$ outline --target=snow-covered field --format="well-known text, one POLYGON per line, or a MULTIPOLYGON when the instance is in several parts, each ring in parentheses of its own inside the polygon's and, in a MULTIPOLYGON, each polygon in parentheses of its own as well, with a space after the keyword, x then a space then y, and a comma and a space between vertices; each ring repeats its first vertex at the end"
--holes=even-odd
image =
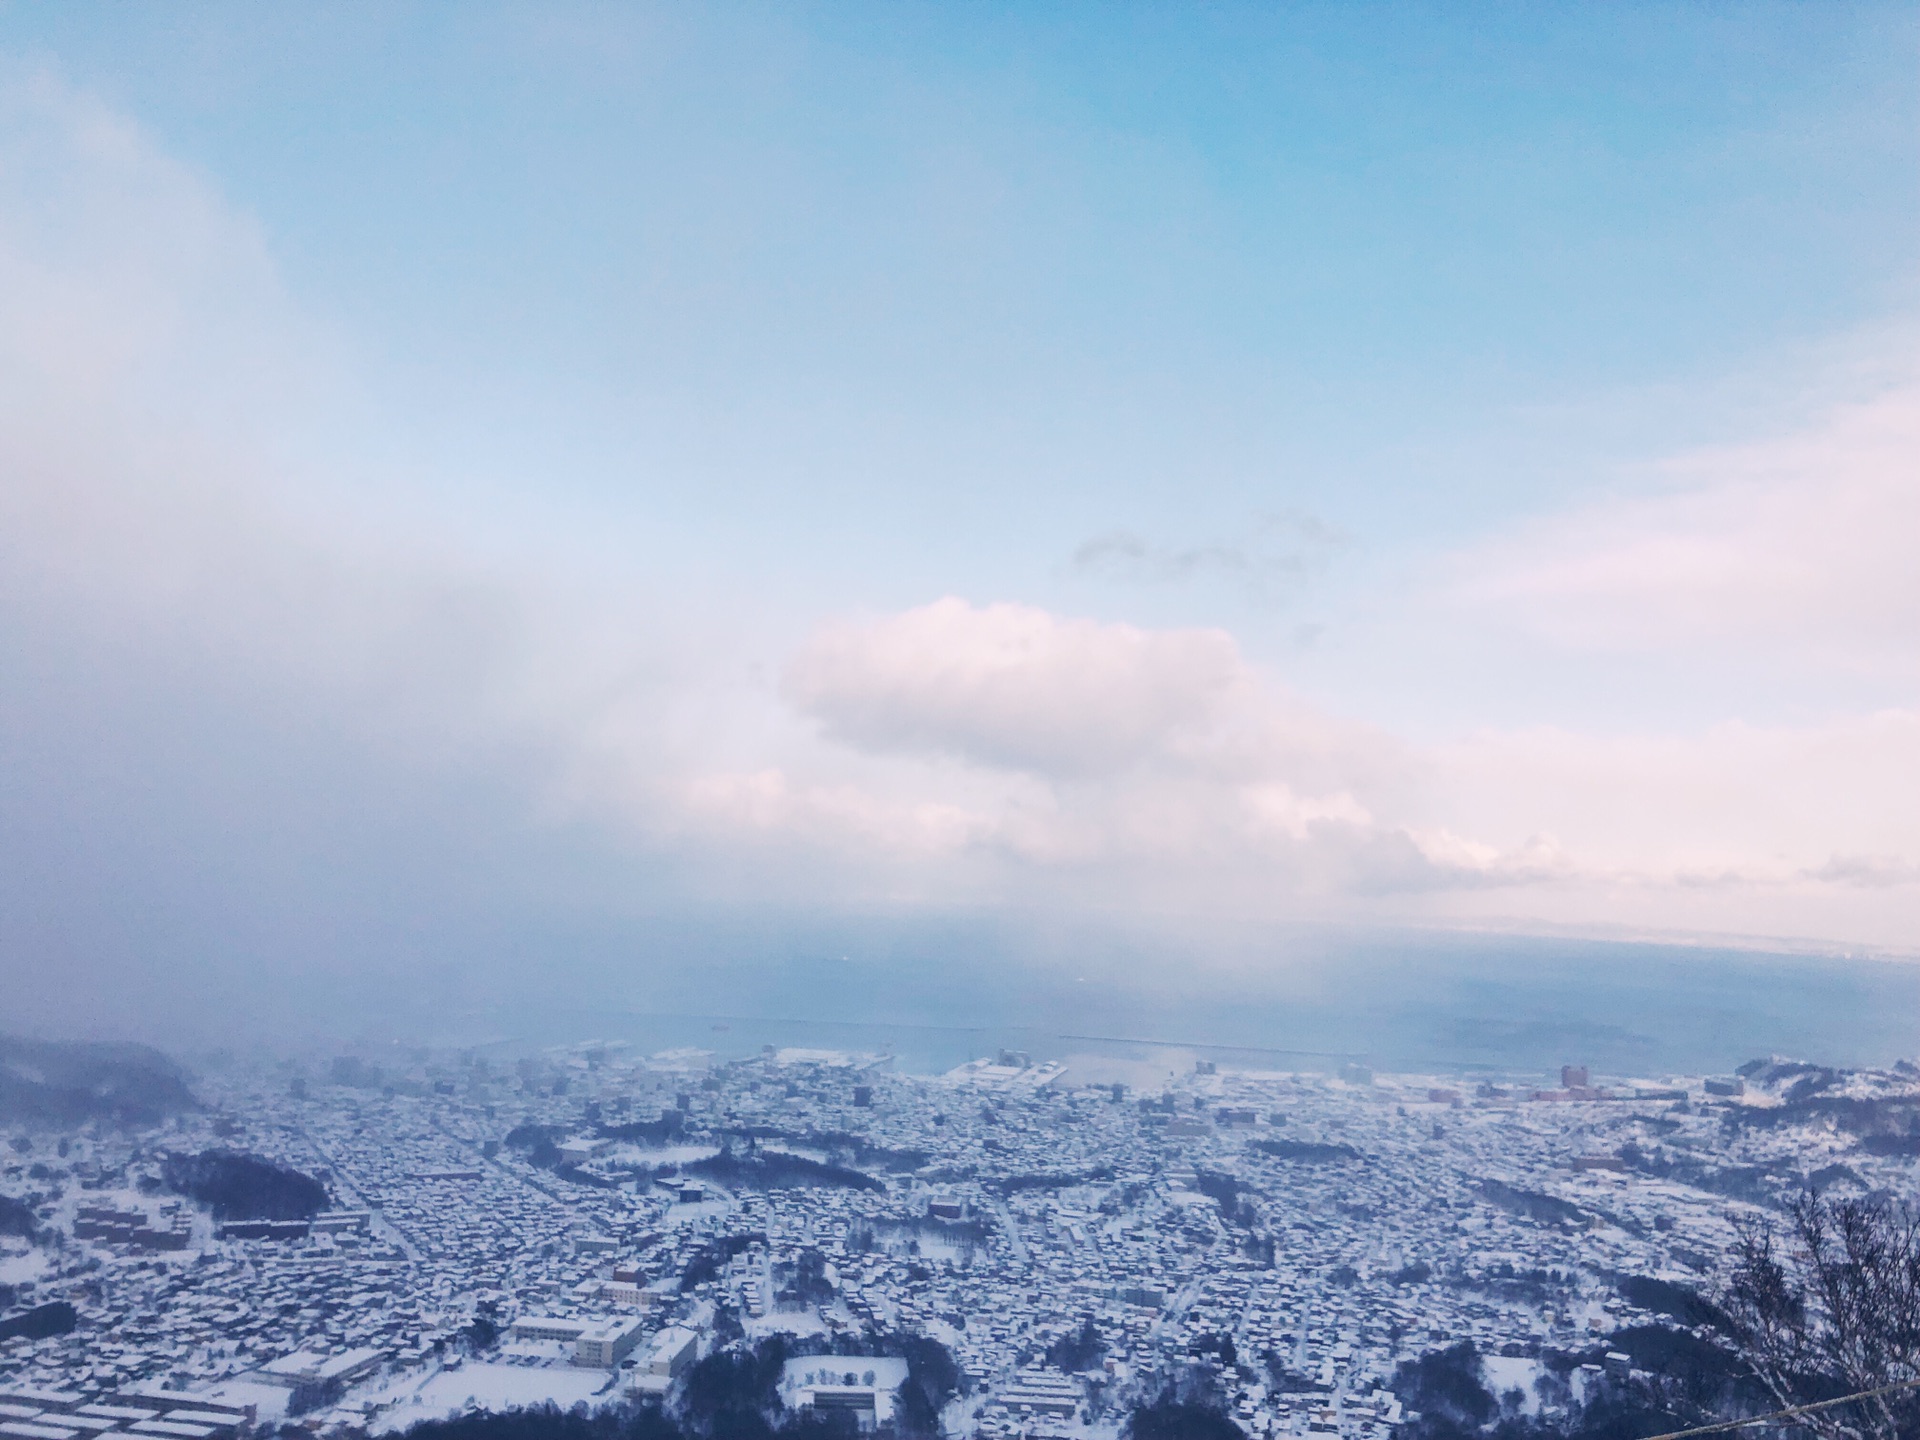
POLYGON ((564 1409, 583 1402, 593 1404, 613 1399, 608 1371, 567 1366, 537 1367, 471 1362, 457 1369, 440 1371, 423 1382, 406 1382, 417 1387, 355 1398, 397 1402, 374 1421, 372 1429, 385 1434, 422 1420, 457 1414, 470 1404, 493 1412, 552 1403, 564 1409))

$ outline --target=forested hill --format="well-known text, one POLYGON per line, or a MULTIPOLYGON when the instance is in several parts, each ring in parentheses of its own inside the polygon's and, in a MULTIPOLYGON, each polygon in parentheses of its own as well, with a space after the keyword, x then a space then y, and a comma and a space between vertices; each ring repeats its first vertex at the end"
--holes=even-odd
POLYGON ((73 1126, 95 1120, 123 1125, 147 1125, 198 1106, 182 1067, 159 1051, 137 1044, 47 1041, 0 1035, 0 1122, 73 1126))

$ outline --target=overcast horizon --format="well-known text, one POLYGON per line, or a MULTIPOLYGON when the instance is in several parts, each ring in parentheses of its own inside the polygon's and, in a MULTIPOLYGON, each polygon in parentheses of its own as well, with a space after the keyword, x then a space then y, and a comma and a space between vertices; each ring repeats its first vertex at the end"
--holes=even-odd
POLYGON ((1385 946, 1439 995, 1478 935, 1557 964, 1619 945, 1684 979, 1690 953, 1913 965, 1920 931, 1920 16, 1911 5, 1065 7, 338 5, 306 9, 10 4, 0 8, 0 956, 13 1028, 142 1036, 306 1014, 328 1034, 431 1023, 439 994, 466 991, 472 1011, 689 986, 671 969, 694 955, 737 988, 842 938, 861 964, 984 975, 1078 976, 1149 996, 1173 973, 1254 996, 1385 946))

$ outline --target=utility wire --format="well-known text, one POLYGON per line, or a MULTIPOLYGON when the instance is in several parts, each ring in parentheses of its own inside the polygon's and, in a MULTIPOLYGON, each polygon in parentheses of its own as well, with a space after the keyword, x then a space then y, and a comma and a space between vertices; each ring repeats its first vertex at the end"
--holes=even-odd
POLYGON ((1851 1403, 1920 1387, 1920 1379, 1913 1379, 1877 1388, 1748 1418, 1669 1432, 1647 1438, 1647 1440, 1684 1440, 1688 1437, 1704 1436, 1775 1423, 1803 1415, 1851 1403))

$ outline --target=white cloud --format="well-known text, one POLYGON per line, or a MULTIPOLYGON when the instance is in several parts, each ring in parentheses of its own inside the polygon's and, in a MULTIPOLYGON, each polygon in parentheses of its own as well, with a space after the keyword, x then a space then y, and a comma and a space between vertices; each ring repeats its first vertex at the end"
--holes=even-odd
MULTIPOLYGON (((1509 852, 1461 840, 1440 827, 1414 831, 1399 817, 1420 781, 1415 757, 1368 726, 1315 711, 1257 672, 1226 633, 1215 630, 1149 630, 1009 604, 975 605, 951 597, 889 617, 827 626, 795 656, 783 692, 833 742, 873 759, 863 783, 898 795, 895 833, 938 837, 949 852, 1053 875, 1063 898, 1135 896, 1281 913, 1298 904, 1337 905, 1340 896, 1527 881, 1546 871, 1537 843, 1509 852), (960 809, 941 809, 931 829, 919 804, 958 774, 970 789, 960 809)), ((778 800, 771 810, 811 827, 825 814, 850 815, 840 791, 811 795, 784 774, 776 787, 762 777, 741 777, 737 792, 778 800)), ((863 833, 878 833, 864 812, 855 823, 863 833)))
POLYGON ((1471 551, 1458 562, 1457 596, 1471 608, 1564 646, 1641 653, 1704 652, 1727 647, 1816 671, 1835 665, 1912 677, 1920 660, 1920 565, 1915 562, 1914 537, 1920 534, 1920 382, 1906 377, 1872 398, 1837 407, 1816 425, 1766 441, 1689 453, 1659 467, 1662 493, 1593 504, 1539 522, 1471 551))
POLYGON ((1517 847, 1532 827, 1548 824, 1567 863, 1523 892, 1465 891, 1447 897, 1435 910, 1471 919, 1678 934, 1785 938, 1911 950, 1920 904, 1920 753, 1920 711, 1901 708, 1798 725, 1725 722, 1698 732, 1602 736, 1552 728, 1484 732, 1435 749, 1433 806, 1461 828, 1496 845, 1517 847))
POLYGON ((1232 638, 1221 630, 1156 631, 1057 616, 1026 605, 996 604, 978 607, 952 597, 865 625, 839 624, 821 631, 786 670, 784 694, 840 741, 876 752, 934 753, 1050 774, 1085 775, 1109 772, 1165 752, 1216 725, 1229 700, 1250 681, 1232 638))
POLYGON ((1593 873, 1674 879, 1732 874, 1779 880, 1814 873, 1838 855, 1920 855, 1920 720, 1920 710, 1890 710, 1796 726, 1726 722, 1696 734, 1654 734, 1602 737, 1552 729, 1484 733, 1443 748, 1434 758, 1445 777, 1445 810, 1481 835, 1510 836, 1544 816, 1553 817, 1561 835, 1593 873))

